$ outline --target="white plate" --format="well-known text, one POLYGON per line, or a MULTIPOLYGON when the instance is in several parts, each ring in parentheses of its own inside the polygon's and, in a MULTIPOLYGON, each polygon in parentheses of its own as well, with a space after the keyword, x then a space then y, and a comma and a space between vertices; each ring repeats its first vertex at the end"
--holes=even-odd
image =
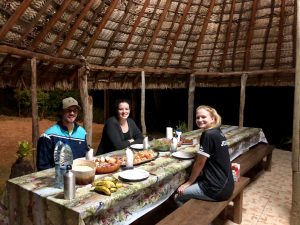
POLYGON ((177 152, 172 153, 172 156, 177 158, 184 159, 190 159, 194 158, 195 154, 196 153, 185 152, 181 151, 177 151, 177 152))
POLYGON ((129 169, 131 170, 126 170, 121 172, 120 174, 119 172, 119 177, 126 180, 133 181, 138 181, 143 180, 149 177, 149 172, 146 171, 141 169, 129 169))
POLYGON ((143 150, 143 144, 133 144, 129 146, 131 147, 130 148, 138 150, 143 150))

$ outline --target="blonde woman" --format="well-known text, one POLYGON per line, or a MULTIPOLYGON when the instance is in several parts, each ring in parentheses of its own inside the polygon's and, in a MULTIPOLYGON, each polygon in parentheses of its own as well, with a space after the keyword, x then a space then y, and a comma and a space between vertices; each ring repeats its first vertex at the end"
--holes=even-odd
POLYGON ((211 201, 221 201, 229 199, 233 191, 234 186, 234 182, 231 169, 231 165, 227 142, 225 137, 220 128, 221 124, 221 118, 215 109, 209 106, 201 105, 196 110, 196 123, 199 128, 203 130, 200 140, 200 146, 196 156, 190 176, 188 180, 178 188, 177 192, 176 203, 180 206, 189 199, 193 198, 211 201))

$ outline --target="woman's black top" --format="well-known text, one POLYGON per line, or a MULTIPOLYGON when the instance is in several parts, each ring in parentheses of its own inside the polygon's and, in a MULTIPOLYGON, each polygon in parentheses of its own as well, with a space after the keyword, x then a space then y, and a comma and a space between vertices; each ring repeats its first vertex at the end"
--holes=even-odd
POLYGON ((217 201, 221 201, 229 199, 233 192, 234 186, 234 182, 232 172, 227 140, 222 132, 219 127, 204 131, 201 136, 200 141, 200 146, 198 154, 204 155, 207 159, 205 165, 203 169, 203 174, 199 177, 198 182, 201 188, 206 195, 217 201))
POLYGON ((127 121, 129 129, 128 133, 124 134, 118 121, 116 117, 110 117, 106 122, 103 129, 102 138, 97 151, 96 155, 102 154, 110 152, 117 150, 120 150, 125 148, 132 144, 138 143, 139 144, 143 143, 143 136, 141 132, 134 121, 130 118, 127 119, 127 121), (131 144, 128 140, 130 139, 134 139, 135 141, 131 144))

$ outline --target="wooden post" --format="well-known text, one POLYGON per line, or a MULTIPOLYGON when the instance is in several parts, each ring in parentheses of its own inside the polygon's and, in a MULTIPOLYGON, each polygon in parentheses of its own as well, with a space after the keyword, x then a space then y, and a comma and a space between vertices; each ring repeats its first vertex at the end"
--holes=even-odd
POLYGON ((106 89, 104 91, 104 124, 105 122, 109 117, 109 91, 110 90, 106 89))
POLYGON ((93 111, 93 101, 92 97, 88 95, 88 88, 87 79, 87 75, 85 67, 81 67, 78 71, 78 76, 79 88, 80 92, 81 100, 83 111, 83 126, 85 129, 87 133, 87 141, 88 145, 92 146, 92 131, 93 111))
POLYGON ((192 74, 190 76, 189 88, 188 103, 188 131, 194 130, 193 129, 193 124, 194 108, 194 104, 195 86, 195 76, 196 75, 192 74))
MULTIPOLYGON (((299 172, 300 166, 299 152, 300 132, 300 75, 300 29, 297 29, 296 46, 296 65, 295 80, 294 103, 293 131, 292 148, 292 167, 293 173, 292 180, 293 178, 292 186, 292 205, 290 221, 291 225, 300 225, 300 170, 299 172)), ((297 0, 297 14, 296 12, 297 18, 296 27, 298 28, 300 25, 300 0, 297 0)))
POLYGON ((143 70, 141 73, 141 122, 142 132, 145 136, 147 132, 146 132, 145 115, 145 73, 143 70))
POLYGON ((36 58, 32 58, 31 61, 32 76, 31 77, 31 85, 32 105, 32 141, 33 153, 32 151, 33 163, 34 168, 36 171, 36 166, 35 159, 36 155, 37 143, 39 136, 39 130, 38 113, 37 94, 37 77, 36 62, 36 58))
POLYGON ((244 118, 244 114, 245 98, 245 92, 247 79, 248 75, 246 74, 242 74, 241 78, 241 82, 240 97, 240 101, 239 118, 239 127, 243 127, 244 118))

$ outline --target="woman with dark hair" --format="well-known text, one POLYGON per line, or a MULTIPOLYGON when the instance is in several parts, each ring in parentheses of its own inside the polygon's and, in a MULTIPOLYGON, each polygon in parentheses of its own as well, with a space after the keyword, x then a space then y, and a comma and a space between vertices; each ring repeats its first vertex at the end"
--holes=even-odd
POLYGON ((125 99, 121 99, 116 102, 115 116, 109 118, 105 123, 100 144, 99 145, 96 155, 102 154, 126 148, 130 145, 135 143, 140 144, 143 142, 143 136, 141 132, 134 121, 129 117, 130 111, 130 105, 129 101, 125 99))

